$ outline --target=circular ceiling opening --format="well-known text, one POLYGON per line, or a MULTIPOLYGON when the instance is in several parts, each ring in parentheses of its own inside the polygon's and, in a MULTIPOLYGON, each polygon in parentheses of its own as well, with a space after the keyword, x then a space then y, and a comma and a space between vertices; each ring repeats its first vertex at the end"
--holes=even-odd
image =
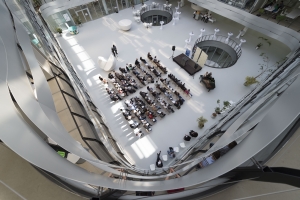
POLYGON ((145 6, 140 12, 141 20, 143 23, 152 23, 152 26, 158 26, 162 25, 159 23, 162 21, 164 22, 163 25, 167 24, 172 20, 173 12, 171 7, 168 7, 160 5, 152 6, 154 5, 147 5, 149 6, 145 6))
POLYGON ((197 39, 193 48, 193 52, 192 57, 193 60, 197 60, 201 58, 201 54, 205 53, 207 55, 207 59, 205 63, 205 65, 210 67, 217 68, 226 68, 230 67, 235 64, 241 55, 242 51, 240 46, 233 40, 229 39, 226 37, 218 35, 217 36, 211 35, 206 35, 197 39), (200 55, 199 53, 195 54, 197 48, 200 48, 200 55))

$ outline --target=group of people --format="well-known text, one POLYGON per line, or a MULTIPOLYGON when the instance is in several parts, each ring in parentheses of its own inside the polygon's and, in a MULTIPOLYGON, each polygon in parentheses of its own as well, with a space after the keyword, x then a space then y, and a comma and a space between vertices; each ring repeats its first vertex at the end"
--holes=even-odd
POLYGON ((167 74, 168 71, 167 71, 166 67, 163 67, 160 63, 160 62, 156 57, 155 55, 154 58, 151 56, 150 52, 148 52, 147 56, 149 60, 153 62, 158 68, 160 68, 161 71, 163 71, 163 73, 167 74))
MULTIPOLYGON (((218 159, 223 156, 238 144, 237 143, 235 140, 224 147, 214 152, 208 156, 204 158, 201 162, 196 165, 196 169, 202 168, 207 166, 213 163, 218 159)), ((210 146, 210 148, 215 144, 211 143, 210 146)))
MULTIPOLYGON (((127 107, 129 107, 130 110, 133 111, 134 115, 132 115, 129 111, 128 114, 130 114, 130 118, 129 115, 127 118, 125 117, 127 120, 130 120, 135 117, 140 120, 143 125, 143 126, 147 132, 148 132, 152 131, 152 127, 151 129, 152 124, 148 122, 147 117, 153 122, 156 122, 155 114, 148 108, 147 108, 145 104, 140 98, 136 97, 126 100, 125 103, 127 107)), ((133 128, 132 126, 131 128, 133 128)), ((134 128, 136 128, 135 126, 134 128)))
POLYGON ((124 75, 117 72, 113 71, 114 75, 111 73, 108 74, 108 78, 110 79, 113 84, 115 88, 122 97, 127 96, 129 92, 131 94, 136 92, 136 91, 139 87, 136 82, 131 76, 132 75, 126 74, 124 75))
POLYGON ((212 19, 212 15, 210 14, 207 13, 209 12, 206 13, 202 16, 201 21, 205 21, 203 22, 208 23, 209 19, 212 19))
POLYGON ((188 89, 185 87, 185 83, 183 83, 172 74, 168 74, 168 77, 176 83, 188 96, 192 97, 192 95, 190 91, 190 89, 188 89))

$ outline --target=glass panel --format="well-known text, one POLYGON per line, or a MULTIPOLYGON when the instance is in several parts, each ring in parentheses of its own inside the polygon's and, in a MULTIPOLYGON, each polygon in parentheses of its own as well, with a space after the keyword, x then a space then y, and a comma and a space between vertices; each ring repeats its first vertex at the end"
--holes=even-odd
POLYGON ((84 23, 86 22, 86 20, 82 11, 78 11, 76 12, 79 17, 81 22, 84 23))
POLYGON ((98 16, 96 12, 92 2, 85 5, 87 5, 87 8, 92 19, 93 20, 97 19, 98 17, 98 16))
POLYGON ((86 9, 82 10, 82 11, 87 22, 91 21, 93 19, 91 17, 88 9, 86 9))

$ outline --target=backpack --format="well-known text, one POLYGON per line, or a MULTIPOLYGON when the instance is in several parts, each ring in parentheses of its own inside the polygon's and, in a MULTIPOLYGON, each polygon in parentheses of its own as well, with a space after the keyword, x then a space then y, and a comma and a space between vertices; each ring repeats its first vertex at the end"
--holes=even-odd
POLYGON ((191 137, 187 135, 185 135, 183 139, 186 141, 190 141, 191 139, 191 137))

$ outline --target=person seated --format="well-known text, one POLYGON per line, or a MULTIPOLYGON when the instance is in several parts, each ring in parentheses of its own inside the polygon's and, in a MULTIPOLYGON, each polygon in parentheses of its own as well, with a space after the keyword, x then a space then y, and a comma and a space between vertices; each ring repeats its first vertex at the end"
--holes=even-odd
POLYGON ((138 131, 140 132, 136 133, 136 137, 137 136, 140 138, 145 134, 141 132, 143 131, 138 131))
POLYGON ((138 57, 135 62, 135 65, 139 67, 140 66, 140 62, 138 61, 138 57))
POLYGON ((100 81, 101 81, 105 84, 107 84, 108 83, 106 79, 103 79, 100 75, 99 77, 100 81))
POLYGON ((147 95, 148 97, 148 93, 141 91, 140 90, 140 95, 145 98, 147 95))
POLYGON ((211 14, 210 14, 206 16, 204 20, 205 23, 208 23, 208 20, 211 19, 212 19, 212 18, 211 14))
POLYGON ((175 152, 173 148, 171 147, 169 147, 169 150, 167 152, 170 158, 175 158, 175 152))
POLYGON ((157 112, 162 119, 166 114, 159 110, 157 112))
POLYGON ((109 79, 113 79, 114 77, 115 76, 111 73, 109 73, 108 76, 109 79))
POLYGON ((124 68, 119 67, 119 70, 123 73, 127 73, 127 70, 124 68))
POLYGON ((154 90, 148 86, 147 85, 147 89, 150 93, 151 92, 154 90))
POLYGON ((158 154, 157 152, 156 166, 156 167, 161 168, 163 167, 163 164, 161 159, 160 158, 161 150, 158 154))
POLYGON ((206 17, 207 19, 208 13, 206 13, 202 16, 201 21, 205 21, 206 17))
POLYGON ((158 121, 155 119, 155 114, 154 116, 152 112, 149 112, 148 115, 149 119, 150 119, 154 122, 158 121))
POLYGON ((238 144, 236 143, 238 142, 234 141, 230 143, 224 147, 219 150, 220 152, 220 156, 223 156, 224 155, 238 144))
POLYGON ((107 93, 109 94, 113 94, 114 92, 114 91, 108 88, 106 88, 107 93))
POLYGON ((156 55, 153 59, 153 62, 156 63, 158 62, 157 57, 156 59, 156 55))
POLYGON ((148 52, 147 57, 151 60, 153 60, 153 58, 150 53, 151 52, 148 52))
POLYGON ((218 149, 217 151, 213 153, 207 157, 202 160, 198 165, 197 168, 200 168, 198 167, 202 168, 207 166, 213 163, 218 159, 220 158, 220 152, 218 149))
POLYGON ((131 128, 136 128, 141 124, 133 120, 130 120, 129 123, 131 128))
POLYGON ((147 63, 146 60, 141 57, 140 56, 140 60, 145 64, 147 63))

